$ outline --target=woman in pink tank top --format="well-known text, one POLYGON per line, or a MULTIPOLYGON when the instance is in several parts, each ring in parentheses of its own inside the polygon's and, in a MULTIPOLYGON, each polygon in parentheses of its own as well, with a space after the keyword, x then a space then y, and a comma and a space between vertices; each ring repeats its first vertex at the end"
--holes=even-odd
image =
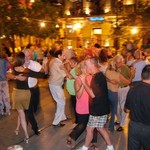
MULTIPOLYGON (((78 76, 75 80, 75 86, 74 84, 76 95, 76 101, 77 99, 76 106, 77 120, 77 124, 73 129, 72 131, 68 136, 66 140, 67 147, 72 148, 73 148, 72 142, 76 143, 75 142, 78 138, 83 132, 86 128, 87 123, 89 118, 89 96, 85 89, 84 88, 80 79, 80 75, 85 75, 86 77, 87 83, 90 85, 92 78, 92 76, 87 74, 87 73, 84 61, 83 61, 79 63, 79 66, 77 72, 78 76)), ((96 140, 98 139, 93 139, 96 140)))

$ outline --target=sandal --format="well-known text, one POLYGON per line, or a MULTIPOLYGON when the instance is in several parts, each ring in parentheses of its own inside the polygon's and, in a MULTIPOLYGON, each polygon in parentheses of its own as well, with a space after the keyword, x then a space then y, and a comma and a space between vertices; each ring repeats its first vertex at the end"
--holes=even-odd
POLYGON ((66 140, 66 143, 67 147, 72 148, 72 140, 69 136, 66 140))
POLYGON ((19 134, 19 130, 16 130, 14 131, 16 136, 19 134))
POLYGON ((72 148, 72 141, 70 139, 66 139, 66 145, 68 148, 72 148))
POLYGON ((94 144, 93 143, 90 147, 95 150, 99 150, 99 148, 94 144))
POLYGON ((27 137, 24 139, 25 143, 29 143, 29 137, 27 137))

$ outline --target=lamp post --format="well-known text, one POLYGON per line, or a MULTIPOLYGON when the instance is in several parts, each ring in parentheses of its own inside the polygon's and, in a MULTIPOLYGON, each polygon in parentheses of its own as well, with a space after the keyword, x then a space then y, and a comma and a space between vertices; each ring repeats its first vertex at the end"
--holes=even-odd
POLYGON ((119 34, 120 28, 118 24, 119 19, 118 18, 118 4, 116 1, 116 11, 115 9, 116 17, 115 23, 115 27, 114 31, 115 29, 114 34, 115 34, 114 45, 115 49, 118 50, 119 48, 119 36, 118 38, 119 34))

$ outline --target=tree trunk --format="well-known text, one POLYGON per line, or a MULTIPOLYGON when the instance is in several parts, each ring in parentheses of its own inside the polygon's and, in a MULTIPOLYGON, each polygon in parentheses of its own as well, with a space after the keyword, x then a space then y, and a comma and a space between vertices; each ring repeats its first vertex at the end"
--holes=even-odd
POLYGON ((11 35, 8 39, 10 43, 13 53, 15 53, 15 42, 14 35, 11 35))

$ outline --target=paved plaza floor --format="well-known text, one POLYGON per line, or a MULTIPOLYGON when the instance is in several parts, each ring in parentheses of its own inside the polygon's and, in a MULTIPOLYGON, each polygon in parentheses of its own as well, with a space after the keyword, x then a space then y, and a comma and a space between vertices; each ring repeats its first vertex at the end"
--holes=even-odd
MULTIPOLYGON (((23 150, 68 150, 70 149, 66 147, 66 143, 65 143, 67 135, 70 133, 73 127, 72 121, 70 120, 63 122, 66 124, 64 127, 58 128, 52 126, 51 124, 54 116, 55 110, 55 103, 52 98, 49 91, 48 84, 46 80, 42 79, 39 84, 40 88, 40 107, 38 112, 36 115, 37 121, 42 134, 38 135, 34 135, 30 125, 28 125, 28 129, 30 137, 29 143, 27 144, 23 141, 24 137, 24 136, 23 132, 21 128, 18 136, 15 135, 14 131, 16 127, 17 119, 17 114, 15 110, 11 110, 11 115, 9 116, 0 116, 0 150, 6 150, 8 146, 17 145, 21 145, 23 148, 23 150)), ((113 133, 108 131, 115 149, 116 150, 127 150, 127 127, 126 127, 123 132, 119 132, 115 131, 113 133)), ((75 149, 83 145, 84 144, 85 132, 84 132, 75 143, 75 149)), ((100 150, 104 150, 106 149, 106 145, 104 141, 99 134, 97 144, 100 150)), ((68 117, 70 117, 69 96, 66 91, 65 93, 66 97, 66 113, 68 117)), ((10 93, 11 96, 13 85, 14 85, 13 81, 9 81, 10 93)))

